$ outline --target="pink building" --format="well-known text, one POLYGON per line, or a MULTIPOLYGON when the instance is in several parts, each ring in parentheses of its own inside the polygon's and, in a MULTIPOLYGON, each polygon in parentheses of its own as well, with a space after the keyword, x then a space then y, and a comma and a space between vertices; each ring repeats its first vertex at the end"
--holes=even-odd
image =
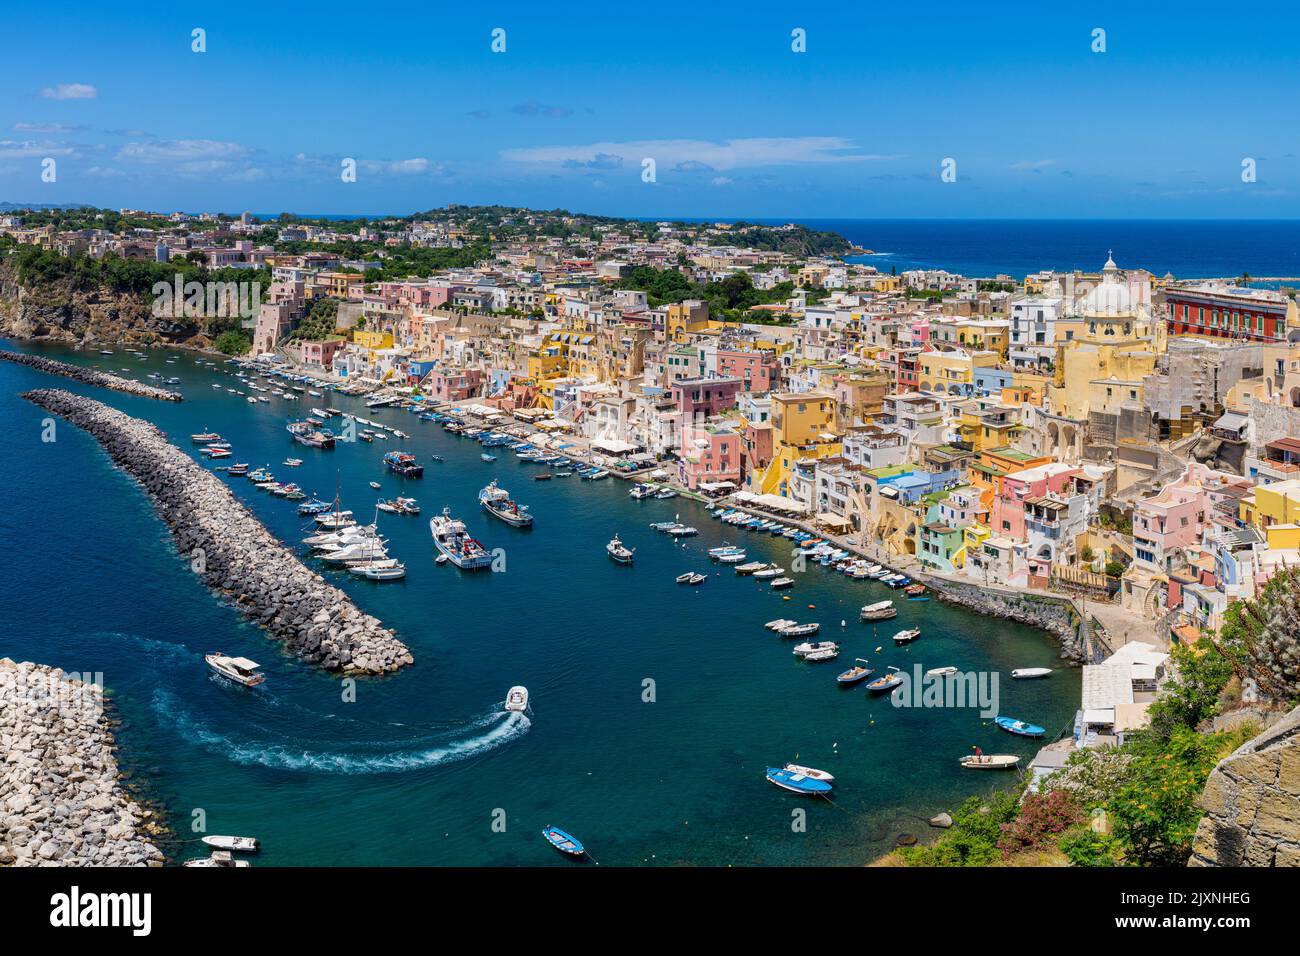
POLYGON ((299 359, 300 364, 327 369, 331 368, 335 353, 347 343, 341 339, 334 340, 302 342, 299 347, 299 359))
POLYGON ((689 378, 671 382, 671 393, 682 423, 701 422, 735 406, 742 387, 741 379, 722 379, 689 378))
POLYGON ((436 368, 430 372, 424 390, 426 395, 437 401, 464 401, 477 396, 483 379, 483 371, 475 369, 436 368))
POLYGON ((1054 462, 1015 472, 1008 473, 1003 479, 1002 493, 993 499, 990 519, 993 533, 1020 542, 1026 541, 1028 536, 1026 524, 1025 502, 1026 498, 1039 498, 1049 493, 1060 495, 1068 494, 1072 477, 1079 472, 1079 468, 1054 462))
POLYGON ((716 354, 717 358, 717 374, 722 378, 735 378, 743 382, 743 391, 763 393, 779 389, 779 364, 774 352, 759 350, 719 349, 716 354))
POLYGON ((1179 480, 1164 487, 1154 496, 1141 500, 1135 505, 1133 521, 1134 563, 1159 572, 1173 571, 1177 551, 1200 543, 1210 509, 1209 496, 1196 474, 1197 463, 1191 462, 1187 471, 1179 480))
POLYGON ((706 486, 727 482, 738 486, 741 475, 741 439, 738 433, 723 425, 692 425, 684 429, 679 456, 679 479, 689 490, 699 490, 702 484, 706 486))

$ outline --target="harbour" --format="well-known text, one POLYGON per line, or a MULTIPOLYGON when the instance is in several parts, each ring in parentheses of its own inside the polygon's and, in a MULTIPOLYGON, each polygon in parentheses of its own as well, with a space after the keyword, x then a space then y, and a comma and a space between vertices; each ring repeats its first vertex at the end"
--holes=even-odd
MULTIPOLYGON (((489 463, 481 445, 399 409, 332 392, 312 399, 323 410, 363 416, 386 429, 377 441, 337 442, 333 451, 296 443, 285 430, 295 402, 276 397, 252 405, 231 393, 230 365, 163 349, 137 360, 140 372, 175 375, 185 402, 161 403, 58 380, 21 366, 0 366, 6 432, 21 438, 7 443, 0 470, 16 499, 42 502, 0 531, 11 546, 44 535, 51 556, 42 569, 22 570, 5 606, 18 636, 9 656, 68 667, 88 655, 98 662, 123 714, 120 762, 146 776, 178 823, 203 806, 220 832, 257 834, 263 843, 257 865, 567 863, 536 837, 542 826, 562 826, 605 864, 866 863, 969 794, 1004 782, 957 765, 973 746, 1030 756, 1038 748, 968 711, 908 709, 836 685, 843 666, 804 664, 763 623, 782 616, 821 624, 819 639, 839 643, 841 664, 862 657, 875 669, 947 666, 999 671, 1008 711, 1055 732, 1074 714, 1078 672, 1058 668, 1047 681, 1012 682, 1011 669, 1059 665, 1056 642, 1043 632, 934 602, 909 602, 900 592, 817 565, 792 573, 790 539, 727 527, 689 497, 631 499, 623 481, 532 481, 540 466, 498 447, 489 463), (209 595, 179 559, 146 499, 73 427, 39 446, 39 413, 16 398, 18 392, 58 384, 153 422, 206 469, 216 468, 187 437, 211 431, 232 444, 233 460, 281 472, 286 455, 302 457, 291 478, 307 495, 340 502, 367 522, 377 499, 416 498, 425 518, 379 513, 379 529, 408 573, 379 589, 340 570, 320 573, 403 638, 419 665, 398 676, 359 682, 355 701, 343 702, 337 680, 278 650, 258 629, 209 595), (473 574, 439 564, 427 522, 446 508, 502 563, 502 569, 473 574), (834 799, 807 802, 808 833, 790 832, 791 798, 762 778, 790 760, 835 774, 834 799), (260 662, 268 679, 257 688, 229 688, 204 674, 202 654, 216 649, 260 662), (526 502, 537 526, 524 534, 480 508, 478 495, 493 479, 526 502), (708 557, 725 543, 744 547, 750 559, 785 569, 793 585, 781 590, 708 557), (74 575, 79 587, 57 606, 37 609, 13 597, 74 575), (400 450, 426 467, 414 483, 384 468, 383 455, 400 450), (529 689, 529 714, 506 712, 503 697, 516 684, 529 689), (601 553, 615 534, 636 554, 629 568, 601 553), (893 598, 896 619, 862 622, 860 609, 893 598), (660 534, 648 526, 661 521, 694 528, 695 535, 660 534), (676 578, 687 570, 708 574, 704 587, 679 587, 676 578), (920 638, 896 647, 892 634, 920 627, 920 638), (504 834, 490 827, 498 807, 510 821, 504 834), (68 505, 79 500, 101 502, 91 513, 68 505)), ((277 538, 303 557, 304 520, 295 506, 230 477, 229 488, 277 538)), ((75 364, 99 364, 95 353, 6 344, 75 364)))

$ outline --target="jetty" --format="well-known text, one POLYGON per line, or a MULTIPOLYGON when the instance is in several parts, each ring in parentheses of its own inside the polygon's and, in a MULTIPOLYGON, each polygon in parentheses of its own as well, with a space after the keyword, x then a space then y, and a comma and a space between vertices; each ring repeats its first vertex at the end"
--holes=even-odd
POLYGON ((63 376, 82 383, 106 388, 125 393, 162 401, 180 402, 184 399, 180 393, 148 385, 116 375, 43 357, 0 349, 0 359, 27 366, 48 373, 63 376))
POLYGON ((24 398, 90 433, 102 445, 116 465, 134 478, 150 496, 155 508, 172 533, 178 552, 211 589, 231 599, 247 617, 279 638, 288 650, 331 671, 362 674, 384 674, 414 663, 409 649, 382 622, 358 609, 348 596, 304 565, 293 552, 270 533, 225 484, 168 441, 164 433, 149 422, 132 417, 92 399, 56 388, 26 392, 24 398))
POLYGON ((162 866, 163 854, 149 838, 150 814, 130 798, 121 785, 101 687, 55 668, 0 658, 0 746, 7 758, 0 766, 0 866, 162 866))

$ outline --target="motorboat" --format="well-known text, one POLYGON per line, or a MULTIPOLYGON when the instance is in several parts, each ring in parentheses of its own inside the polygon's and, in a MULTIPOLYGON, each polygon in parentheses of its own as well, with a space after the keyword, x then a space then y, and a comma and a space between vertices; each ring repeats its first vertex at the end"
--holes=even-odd
POLYGON ((655 492, 654 497, 657 499, 670 499, 677 496, 678 492, 669 487, 664 487, 655 492))
POLYGON ((945 677, 957 674, 959 671, 957 667, 953 666, 947 666, 943 667, 935 668, 926 671, 924 676, 929 677, 945 677))
POLYGON ((248 860, 236 859, 227 851, 215 851, 208 857, 185 861, 182 865, 186 867, 207 868, 247 868, 252 866, 248 860))
POLYGON ((544 837, 551 845, 564 854, 575 857, 583 857, 586 851, 583 844, 571 835, 556 827, 548 825, 542 831, 544 837))
POLYGON ((706 553, 712 558, 717 558, 726 555, 739 553, 743 553, 739 547, 730 545, 726 545, 709 549, 706 553))
POLYGON ((247 687, 257 686, 265 681, 265 675, 258 673, 260 665, 255 662, 243 657, 229 657, 219 652, 205 655, 205 660, 210 668, 220 675, 247 687))
POLYGON ((497 460, 496 456, 485 453, 482 453, 480 456, 481 460, 489 463, 494 462, 497 460))
POLYGON ((470 536, 464 523, 450 515, 450 508, 444 508, 442 514, 431 519, 430 524, 431 532, 436 548, 461 570, 476 570, 489 567, 492 562, 492 556, 483 545, 470 536))
POLYGON ((1042 737, 1046 732, 1044 728, 1011 717, 999 716, 994 718, 994 723, 1000 728, 1015 735, 1027 737, 1042 737))
POLYGON ((478 498, 481 505, 487 512, 510 526, 519 528, 532 526, 533 518, 526 505, 521 505, 511 498, 508 492, 499 486, 495 479, 480 491, 478 498))
POLYGON ((809 776, 806 774, 784 768, 766 768, 766 779, 778 787, 802 795, 824 796, 832 790, 832 784, 809 776))
POLYGON ((379 490, 381 487, 380 482, 372 481, 368 483, 370 487, 375 490, 379 490))
POLYGON ((768 580, 779 577, 784 573, 784 569, 774 564, 770 564, 753 572, 752 575, 755 579, 762 580, 768 580))
POLYGON ((362 576, 371 581, 381 581, 398 580, 405 577, 406 571, 404 564, 399 563, 391 567, 382 567, 368 566, 362 569, 362 576))
POLYGON ((259 842, 256 838, 250 837, 219 835, 209 835, 201 837, 201 842, 217 850, 251 853, 259 852, 259 842))
POLYGON ((854 685, 870 676, 875 670, 869 666, 869 661, 863 659, 856 659, 853 667, 837 675, 837 683, 844 686, 854 685))
POLYGON ((696 572, 688 572, 678 576, 675 579, 678 584, 684 584, 697 585, 703 583, 707 580, 707 576, 696 572))
POLYGON ((751 575, 759 571, 769 567, 768 563, 759 561, 739 565, 735 569, 737 575, 751 575))
POLYGON ((295 441, 306 446, 327 450, 335 448, 335 437, 330 431, 320 429, 306 421, 289 423, 285 429, 290 432, 295 441))
POLYGON ((655 490, 654 486, 647 484, 636 484, 629 492, 629 497, 640 500, 651 497, 655 495, 655 490))
POLYGON ((737 565, 746 560, 747 556, 744 551, 721 555, 716 559, 719 563, 729 565, 737 565))
POLYGON ((1034 679, 1048 677, 1054 669, 1045 667, 1032 667, 1030 668, 1018 668, 1011 671, 1011 677, 1017 679, 1034 679))
POLYGON ((892 601, 887 600, 862 607, 860 613, 861 621, 874 621, 891 619, 897 615, 897 610, 894 606, 892 601))
POLYGON ((876 694, 892 691, 902 683, 904 678, 897 667, 890 666, 887 673, 867 684, 866 688, 869 693, 876 694))
POLYGON ((190 436, 192 443, 200 445, 210 445, 221 440, 221 436, 216 433, 209 433, 205 432, 203 433, 193 434, 190 436))
POLYGON ((527 688, 520 685, 510 688, 504 706, 506 711, 511 712, 523 712, 527 709, 529 701, 529 696, 527 688))
POLYGON ((796 622, 790 619, 779 618, 765 623, 764 627, 773 631, 779 631, 788 626, 794 625, 796 622))
POLYGON ((677 524, 672 527, 665 530, 667 534, 672 537, 686 537, 695 536, 699 534, 698 528, 677 524))
POLYGON ((282 463, 286 466, 291 467, 300 467, 303 463, 303 459, 289 458, 282 463))
POLYGON ((780 636, 786 638, 795 638, 809 636, 816 634, 820 628, 820 623, 792 623, 777 630, 780 636))
POLYGON ((834 784, 835 780, 834 776, 828 772, 817 769, 791 763, 787 763, 784 769, 795 773, 802 774, 812 779, 819 780, 829 784, 834 784))
POLYGON ((633 561, 634 549, 627 548, 621 541, 616 534, 607 545, 607 553, 611 559, 618 563, 630 565, 633 561))
POLYGON ((771 587, 776 590, 785 589, 793 586, 794 580, 787 577, 779 577, 771 581, 771 587))
POLYGON ((795 647, 792 652, 796 656, 800 657, 809 662, 813 662, 833 659, 839 655, 839 645, 833 642, 806 642, 795 647))
POLYGON ((1015 768, 1021 759, 1019 755, 995 754, 984 754, 980 753, 960 758, 960 765, 967 769, 990 770, 1002 770, 1015 768))
POLYGON ((895 644, 904 644, 909 643, 917 638, 921 633, 919 628, 913 628, 909 629, 905 629, 895 633, 892 638, 895 644))

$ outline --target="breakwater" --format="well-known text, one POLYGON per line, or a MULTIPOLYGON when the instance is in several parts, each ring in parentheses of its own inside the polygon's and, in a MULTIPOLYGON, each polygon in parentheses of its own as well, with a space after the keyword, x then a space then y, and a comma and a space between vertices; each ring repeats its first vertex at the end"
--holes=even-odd
POLYGON ((0 658, 0 748, 6 756, 0 767, 0 866, 162 866, 163 854, 149 839, 149 814, 127 796, 119 780, 113 741, 103 709, 103 688, 52 667, 0 658))
POLYGON ((180 393, 151 386, 112 374, 38 356, 4 350, 0 350, 0 359, 34 368, 40 371, 63 376, 82 383, 106 388, 125 393, 163 401, 180 402, 183 398, 180 393))
POLYGON ((115 463, 140 483, 172 533, 178 551, 209 587, 230 597, 250 619, 278 637, 290 651, 329 670, 365 674, 389 673, 414 662, 410 652, 382 622, 358 609, 347 595, 307 567, 262 525, 216 476, 210 474, 169 441, 157 427, 88 398, 54 388, 25 393, 24 398, 89 432, 101 444, 115 463))

